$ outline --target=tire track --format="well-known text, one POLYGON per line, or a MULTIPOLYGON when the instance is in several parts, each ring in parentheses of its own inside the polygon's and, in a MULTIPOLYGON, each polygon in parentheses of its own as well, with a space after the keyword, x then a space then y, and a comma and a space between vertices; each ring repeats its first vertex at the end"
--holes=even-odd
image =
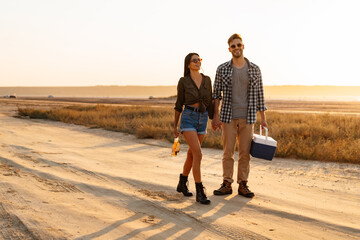
POLYGON ((0 192, 5 193, 0 195, 0 239, 13 240, 33 239, 40 240, 56 239, 57 240, 66 240, 68 235, 64 232, 59 229, 54 228, 50 226, 45 222, 39 221, 32 218, 28 218, 26 212, 32 211, 35 216, 38 212, 32 208, 28 199, 25 200, 22 196, 7 183, 0 183, 0 192), (16 213, 20 213, 19 215, 16 213))
MULTIPOLYGON (((201 228, 214 234, 215 239, 222 239, 225 237, 226 239, 243 240, 270 240, 266 237, 243 228, 238 227, 234 229, 230 226, 213 224, 211 221, 204 219, 199 219, 193 216, 178 209, 168 207, 160 201, 154 201, 146 199, 150 196, 146 194, 144 192, 142 197, 136 196, 132 196, 140 201, 144 201, 155 209, 162 215, 169 217, 170 216, 173 218, 179 219, 188 226, 195 229, 201 228)), ((148 239, 153 239, 152 237, 148 239)))
POLYGON ((6 211, 1 202, 0 203, 0 238, 6 240, 34 240, 38 239, 37 237, 33 235, 22 221, 16 216, 6 211))
POLYGON ((49 191, 56 192, 82 192, 80 189, 72 184, 68 183, 63 181, 50 179, 41 177, 34 174, 31 175, 39 182, 43 184, 47 187, 49 191))

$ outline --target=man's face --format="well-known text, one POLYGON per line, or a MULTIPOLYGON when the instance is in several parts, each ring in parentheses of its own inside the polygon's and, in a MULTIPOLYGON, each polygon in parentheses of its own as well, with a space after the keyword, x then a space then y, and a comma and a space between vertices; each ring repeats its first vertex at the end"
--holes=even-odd
POLYGON ((229 51, 232 54, 233 58, 239 58, 243 56, 244 45, 240 39, 237 38, 233 40, 229 43, 229 51))

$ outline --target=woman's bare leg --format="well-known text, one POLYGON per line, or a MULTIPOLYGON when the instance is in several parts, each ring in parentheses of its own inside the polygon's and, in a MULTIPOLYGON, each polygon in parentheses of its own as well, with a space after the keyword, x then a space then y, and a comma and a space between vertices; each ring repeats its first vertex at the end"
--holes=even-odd
POLYGON ((183 132, 183 134, 189 146, 189 149, 187 154, 187 158, 185 162, 183 171, 183 175, 188 176, 189 173, 192 168, 193 171, 193 175, 195 183, 196 182, 201 182, 201 168, 200 170, 202 155, 201 148, 201 144, 203 140, 205 135, 199 135, 194 131, 190 131, 188 132, 183 132))

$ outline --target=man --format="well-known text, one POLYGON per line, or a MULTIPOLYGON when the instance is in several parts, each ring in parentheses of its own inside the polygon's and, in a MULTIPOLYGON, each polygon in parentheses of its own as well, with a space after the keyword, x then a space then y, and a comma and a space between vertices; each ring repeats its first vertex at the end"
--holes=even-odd
POLYGON ((228 39, 229 51, 232 55, 232 59, 228 62, 221 64, 217 69, 213 90, 214 108, 214 117, 212 121, 212 128, 215 129, 222 127, 223 153, 222 165, 223 167, 223 182, 220 188, 214 191, 214 195, 221 195, 232 194, 232 190, 234 162, 234 152, 236 140, 238 137, 239 145, 239 154, 237 178, 237 182, 239 185, 238 194, 250 198, 254 197, 254 193, 250 191, 247 184, 250 167, 250 150, 253 133, 253 129, 256 118, 257 111, 260 111, 261 123, 261 127, 267 127, 265 115, 266 108, 264 101, 264 94, 261 73, 259 67, 245 58, 243 54, 244 46, 242 38, 239 34, 234 34, 228 39), (221 110, 219 114, 219 108, 220 100, 222 100, 221 110))

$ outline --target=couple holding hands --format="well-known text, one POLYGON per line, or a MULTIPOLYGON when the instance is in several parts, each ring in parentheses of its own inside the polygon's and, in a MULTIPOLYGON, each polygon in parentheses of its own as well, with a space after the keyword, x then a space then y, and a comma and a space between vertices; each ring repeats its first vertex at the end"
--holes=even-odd
POLYGON ((267 127, 265 112, 264 94, 260 68, 243 56, 244 45, 240 34, 234 34, 228 39, 229 51, 232 55, 232 59, 220 65, 217 69, 213 90, 210 77, 204 75, 200 73, 202 58, 196 53, 190 53, 185 57, 184 70, 184 75, 179 81, 177 87, 177 98, 175 106, 174 137, 179 137, 178 124, 181 115, 180 126, 180 131, 184 136, 189 148, 177 188, 177 192, 182 192, 185 197, 194 195, 188 190, 187 184, 189 172, 192 170, 196 188, 196 201, 202 204, 210 204, 210 200, 206 196, 201 179, 201 164, 202 156, 201 145, 206 133, 208 117, 212 119, 211 125, 214 130, 222 129, 223 153, 222 165, 223 169, 223 182, 219 189, 213 191, 214 195, 221 195, 232 194, 232 190, 234 162, 234 152, 237 137, 239 144, 239 154, 237 178, 238 188, 238 194, 250 198, 254 197, 247 184, 250 167, 250 150, 253 133, 253 129, 257 112, 260 111, 261 127, 267 127), (219 106, 222 99, 220 113, 219 106))

